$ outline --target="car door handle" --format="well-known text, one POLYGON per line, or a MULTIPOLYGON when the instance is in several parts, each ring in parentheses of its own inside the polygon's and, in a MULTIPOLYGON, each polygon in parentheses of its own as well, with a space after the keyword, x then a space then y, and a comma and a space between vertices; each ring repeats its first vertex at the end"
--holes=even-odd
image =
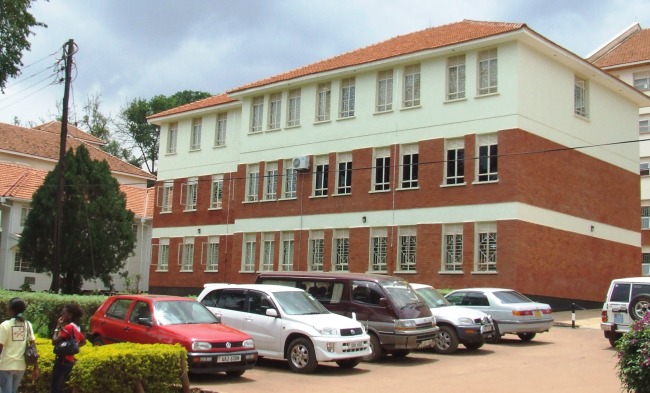
POLYGON ((129 331, 131 329, 127 326, 125 327, 124 328, 125 331, 129 331))
POLYGON ((253 321, 253 318, 251 317, 246 317, 244 318, 245 320, 251 322, 249 321, 253 321))

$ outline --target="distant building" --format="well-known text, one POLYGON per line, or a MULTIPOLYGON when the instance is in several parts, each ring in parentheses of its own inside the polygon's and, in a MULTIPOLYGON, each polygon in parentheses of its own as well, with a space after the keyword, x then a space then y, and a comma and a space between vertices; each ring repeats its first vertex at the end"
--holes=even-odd
MULTIPOLYGON (((635 23, 614 37, 591 54, 587 56, 587 60, 649 96, 650 94, 650 29, 642 29, 638 23, 635 23)), ((641 259, 643 275, 650 275, 650 142, 650 106, 645 106, 639 109, 639 120, 638 133, 640 160, 641 190, 641 207, 642 251, 641 259)))
POLYGON ((205 282, 252 282, 259 271, 292 270, 369 272, 394 275, 443 288, 474 286, 508 287, 549 300, 571 299, 600 302, 612 278, 638 274, 640 249, 638 163, 635 145, 618 143, 638 137, 638 108, 650 105, 649 98, 522 24, 486 22, 466 20, 407 34, 236 88, 223 94, 156 114, 148 120, 162 127, 154 223, 150 291, 181 294, 198 293, 205 282))
MULTIPOLYGON (((0 281, 4 289, 18 289, 27 282, 33 290, 46 290, 50 288, 51 276, 44 274, 35 274, 33 268, 20 259, 20 251, 17 246, 19 237, 29 210, 33 193, 40 187, 47 173, 55 167, 59 157, 60 134, 61 123, 53 122, 31 129, 0 123, 0 219, 2 232, 0 234, 0 281)), ((92 159, 107 161, 113 174, 127 198, 127 208, 136 213, 133 228, 137 235, 135 254, 126 261, 125 268, 132 282, 131 289, 136 289, 136 277, 140 277, 137 285, 140 290, 148 290, 148 284, 154 192, 153 188, 146 188, 147 181, 155 180, 154 176, 108 154, 100 149, 104 142, 74 127, 68 126, 67 148, 75 148, 82 143, 86 145, 92 159)), ((97 282, 85 282, 83 288, 87 290, 107 290, 98 279, 97 282)), ((115 290, 126 290, 124 278, 114 275, 115 290)))

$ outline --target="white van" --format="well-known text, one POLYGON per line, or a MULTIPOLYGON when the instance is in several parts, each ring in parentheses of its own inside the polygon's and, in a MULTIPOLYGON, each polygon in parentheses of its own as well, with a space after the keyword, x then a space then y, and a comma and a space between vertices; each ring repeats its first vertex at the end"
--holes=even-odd
POLYGON ((276 285, 244 284, 205 284, 204 289, 197 299, 215 314, 225 324, 245 332, 253 338, 260 357, 287 359, 293 372, 309 373, 315 370, 319 362, 336 362, 341 368, 352 368, 359 364, 363 357, 371 354, 370 338, 361 323, 353 319, 332 313, 313 297, 302 289, 276 285))
POLYGON ((622 278, 612 280, 603 306, 601 328, 604 332, 604 336, 609 340, 611 346, 615 346, 616 341, 626 332, 630 330, 630 325, 634 322, 643 318, 650 310, 650 277, 634 277, 630 278, 622 278))

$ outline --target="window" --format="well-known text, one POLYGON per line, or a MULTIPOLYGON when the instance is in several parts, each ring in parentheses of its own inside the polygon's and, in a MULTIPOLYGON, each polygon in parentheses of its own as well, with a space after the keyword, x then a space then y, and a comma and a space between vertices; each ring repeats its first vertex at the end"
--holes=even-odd
POLYGON ((269 109, 268 130, 275 130, 280 128, 280 124, 282 95, 281 93, 275 93, 270 96, 269 105, 269 109))
POLYGON ((214 145, 215 147, 226 146, 227 117, 227 113, 220 113, 217 117, 217 122, 214 145))
POLYGON ((447 184, 462 184, 465 182, 464 175, 464 139, 455 139, 446 141, 445 182, 447 184))
POLYGON ((457 272, 462 271, 463 257, 463 228, 462 224, 458 224, 454 225, 444 225, 444 237, 443 241, 444 247, 443 263, 442 270, 446 272, 457 272))
POLYGON ((248 171, 246 187, 246 201, 253 202, 258 200, 259 178, 259 164, 248 165, 248 171))
POLYGON ((352 153, 342 153, 338 155, 338 160, 337 167, 338 165, 337 176, 337 195, 347 194, 351 193, 352 164, 352 153))
POLYGON ((194 238, 185 238, 183 243, 182 252, 182 256, 181 267, 180 271, 193 271, 194 245, 194 238))
POLYGON ((281 236, 282 241, 281 246, 281 258, 279 267, 281 271, 293 271, 294 243, 294 234, 291 232, 283 232, 281 236))
POLYGON ((167 146, 166 153, 169 154, 175 154, 176 152, 177 141, 178 129, 178 123, 174 122, 169 124, 167 139, 167 146))
POLYGON ((334 235, 333 270, 336 271, 348 271, 349 263, 349 232, 346 230, 335 230, 334 235))
POLYGON ((185 204, 185 211, 192 211, 196 210, 197 206, 198 194, 198 178, 190 178, 184 188, 186 192, 184 204, 185 204))
POLYGON ((25 206, 23 206, 22 208, 21 206, 21 211, 19 225, 23 228, 25 224, 28 216, 31 209, 29 207, 25 206))
POLYGON ((393 69, 379 72, 377 76, 377 86, 376 109, 377 112, 383 112, 392 110, 393 92, 393 69))
POLYGON ((481 224, 477 224, 477 240, 478 250, 477 254, 478 258, 477 263, 476 270, 480 272, 496 272, 497 256, 497 242, 496 223, 483 223, 481 224))
POLYGON ((15 251, 14 262, 14 271, 19 272, 35 273, 35 268, 28 262, 23 260, 19 251, 15 251))
POLYGON ((323 231, 314 231, 310 233, 309 246, 309 258, 308 271, 324 271, 324 235, 323 231))
POLYGON ((348 78, 341 81, 341 104, 339 117, 344 118, 353 117, 355 113, 355 78, 348 78))
POLYGON ((300 126, 301 93, 301 89, 294 89, 289 91, 288 95, 287 116, 287 127, 300 126))
POLYGON ((106 316, 117 319, 124 320, 126 317, 127 312, 132 304, 133 300, 129 299, 117 299, 111 305, 106 312, 106 316))
POLYGON ((167 213, 172 211, 173 193, 173 181, 166 181, 162 187, 161 213, 167 213))
POLYGON ((251 114, 250 133, 262 132, 263 112, 264 102, 264 97, 254 97, 252 101, 251 114))
POLYGON ((170 247, 169 242, 169 238, 161 238, 159 241, 159 249, 158 258, 157 271, 168 271, 169 255, 170 247))
POLYGON ((416 272, 416 227, 402 227, 404 228, 399 228, 398 269, 402 272, 416 272))
POLYGON ((478 182, 498 181, 498 140, 496 135, 484 135, 478 137, 478 149, 479 153, 478 172, 478 182))
POLYGON ((479 74, 478 89, 478 95, 483 95, 497 92, 497 77, 498 73, 497 66, 498 66, 497 59, 497 48, 492 49, 479 52, 478 57, 478 70, 479 74))
POLYGON ((192 127, 191 134, 190 149, 191 151, 200 149, 201 142, 202 118, 192 119, 192 127))
POLYGON ((400 169, 401 173, 401 188, 414 188, 418 187, 418 164, 419 156, 417 143, 410 145, 404 145, 401 149, 401 158, 402 164, 400 169))
POLYGON ((218 271, 219 253, 219 237, 215 236, 208 237, 207 249, 206 262, 206 271, 210 271, 214 272, 218 271))
POLYGON ((329 157, 326 155, 315 157, 315 167, 314 186, 314 196, 327 196, 328 192, 328 179, 329 165, 328 163, 329 157))
POLYGON ((642 206, 641 209, 641 225, 642 229, 650 229, 650 206, 642 206))
POLYGON ((316 120, 317 122, 326 121, 330 120, 330 113, 331 91, 331 83, 326 83, 318 84, 317 97, 316 120))
POLYGON ((223 174, 216 174, 212 176, 211 194, 210 201, 210 209, 218 209, 222 208, 223 200, 223 174))
POLYGON ((370 272, 387 272, 387 248, 388 240, 386 228, 374 228, 371 230, 370 247, 370 272))
POLYGON ((583 79, 576 76, 575 78, 574 91, 574 113, 579 116, 586 117, 588 116, 587 105, 587 82, 583 79))
POLYGON ((373 191, 385 191, 390 189, 390 147, 383 147, 374 149, 374 165, 373 169, 374 173, 373 178, 373 191))
POLYGON ((648 162, 641 162, 640 165, 640 175, 642 176, 646 176, 650 175, 650 163, 648 162))
POLYGON ((252 233, 244 234, 244 245, 242 265, 242 272, 253 272, 255 268, 256 241, 256 234, 252 233))
POLYGON ((465 98, 465 55, 458 55, 460 56, 449 57, 447 64, 447 100, 453 100, 465 98))
POLYGON ((650 133, 650 120, 646 119, 644 120, 639 120, 639 133, 643 134, 648 133, 650 133))
POLYGON ((264 191, 264 200, 273 200, 277 199, 277 190, 278 168, 278 163, 273 163, 267 162, 265 165, 264 191))
POLYGON ((642 73, 634 73, 633 76, 634 81, 633 84, 636 89, 643 91, 650 91, 650 72, 644 72, 642 73))
POLYGON ((415 65, 407 66, 404 71, 404 82, 403 103, 403 107, 407 108, 411 107, 420 106, 420 64, 415 65))
POLYGON ((292 160, 286 160, 284 163, 284 170, 283 193, 283 198, 288 199, 296 198, 297 196, 296 186, 297 182, 297 170, 292 167, 292 160))
POLYGON ((260 264, 260 271, 273 271, 274 254, 275 246, 274 233, 267 233, 263 235, 262 252, 260 264))

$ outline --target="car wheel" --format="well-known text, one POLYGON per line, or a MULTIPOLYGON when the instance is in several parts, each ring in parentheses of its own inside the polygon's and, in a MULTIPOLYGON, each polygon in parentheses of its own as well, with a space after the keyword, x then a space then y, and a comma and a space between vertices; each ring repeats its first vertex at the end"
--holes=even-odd
POLYGON ((467 349, 472 351, 480 349, 484 344, 483 340, 479 342, 475 342, 462 344, 467 348, 467 349))
POLYGON ((611 347, 616 347, 616 344, 621 337, 621 335, 613 335, 609 337, 608 338, 609 342, 611 347))
POLYGON ((645 294, 641 294, 634 297, 630 303, 629 308, 629 313, 632 319, 632 320, 636 321, 644 318, 644 317, 650 310, 650 295, 645 294))
POLYGON ((363 361, 372 362, 376 362, 380 360, 383 356, 383 350, 380 343, 379 339, 374 334, 370 334, 370 344, 371 354, 363 357, 363 361))
POLYGON ((494 324, 494 331, 492 335, 487 341, 487 342, 492 344, 496 344, 501 342, 501 334, 499 330, 498 326, 495 322, 494 324))
POLYGON ((289 365, 292 371, 300 373, 311 373, 316 369, 318 364, 316 358, 312 342, 305 338, 297 338, 290 343, 288 350, 288 355, 289 365))
POLYGON ((532 340, 536 335, 536 333, 517 333, 517 335, 520 339, 522 341, 527 342, 532 340))
POLYGON ((244 374, 245 370, 233 370, 229 371, 226 371, 226 375, 230 377, 236 378, 240 377, 244 374))
POLYGON ((451 354, 457 351, 459 341, 458 336, 453 328, 445 325, 446 326, 440 326, 440 329, 434 340, 434 348, 435 352, 442 354, 451 354))
POLYGON ((396 350, 391 352, 391 356, 395 358, 403 358, 407 356, 410 352, 409 350, 396 350))
POLYGON ((340 368, 349 369, 356 367, 361 361, 363 359, 359 358, 352 358, 348 359, 340 360, 336 361, 337 364, 340 368))
POLYGON ((95 336, 97 337, 93 338, 92 343, 93 346, 101 346, 105 344, 100 336, 95 336))

